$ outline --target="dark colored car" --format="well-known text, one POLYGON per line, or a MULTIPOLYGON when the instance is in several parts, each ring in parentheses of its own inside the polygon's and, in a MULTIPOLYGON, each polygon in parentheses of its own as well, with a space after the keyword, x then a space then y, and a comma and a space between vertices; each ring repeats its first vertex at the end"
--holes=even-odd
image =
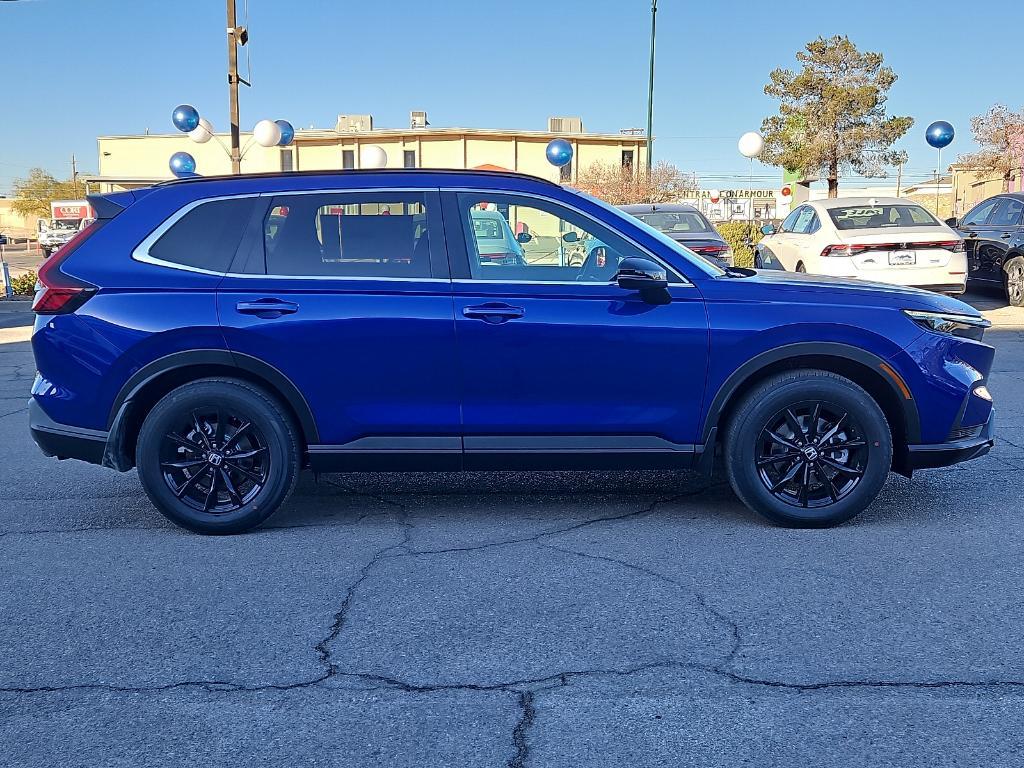
POLYGON ((639 219, 649 226, 659 231, 698 254, 714 260, 721 266, 733 266, 734 258, 732 249, 707 218, 693 206, 682 204, 658 203, 660 204, 637 204, 620 206, 621 210, 639 219))
POLYGON ((6 234, 2 233, 0 233, 0 245, 2 245, 6 246, 8 243, 8 238, 6 234))
POLYGON ((979 203, 960 219, 952 218, 945 221, 949 226, 954 227, 965 240, 968 266, 968 281, 976 285, 1003 286, 1010 306, 1024 307, 1024 193, 995 195, 979 203))
POLYGON ((203 533, 235 533, 260 524, 286 500, 304 466, 315 471, 616 468, 692 468, 709 473, 719 455, 732 486, 743 502, 777 523, 802 526, 834 525, 859 513, 877 496, 889 472, 947 465, 982 455, 992 446, 992 401, 985 385, 995 351, 981 340, 988 321, 959 300, 911 289, 779 272, 718 268, 641 221, 591 197, 530 176, 482 171, 395 170, 272 174, 187 179, 90 199, 99 217, 41 267, 32 342, 37 369, 29 408, 31 434, 44 453, 137 472, 152 503, 178 525, 203 533), (472 212, 487 204, 554 251, 528 263, 495 263, 482 254, 472 212), (572 265, 555 252, 565 233, 603 244, 572 265))

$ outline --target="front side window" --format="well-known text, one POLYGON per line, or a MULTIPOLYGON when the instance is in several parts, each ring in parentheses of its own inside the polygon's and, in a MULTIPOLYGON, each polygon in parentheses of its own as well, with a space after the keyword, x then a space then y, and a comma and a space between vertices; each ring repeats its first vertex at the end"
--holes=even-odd
POLYGON ((809 234, 815 218, 815 211, 811 208, 806 206, 799 209, 799 214, 793 226, 793 232, 796 234, 809 234))
POLYGON ((254 209, 256 197, 215 200, 202 203, 182 215, 148 250, 149 256, 170 263, 218 273, 226 272, 235 254, 254 209))
POLYGON ((846 206, 827 209, 838 231, 848 230, 926 226, 940 226, 939 221, 921 206, 910 204, 884 204, 880 205, 846 206))
POLYGON ((616 234, 579 213, 546 200, 491 193, 459 193, 459 202, 466 238, 472 278, 516 282, 608 282, 612 280, 622 259, 631 256, 647 256, 616 234))
POLYGON ((965 226, 977 226, 984 225, 987 218, 994 208, 999 198, 992 198, 981 203, 974 207, 962 220, 961 224, 965 226))
POLYGON ((421 193, 332 193, 276 196, 264 220, 264 244, 267 273, 273 275, 341 277, 391 277, 424 278, 431 276, 426 200, 421 193))
POLYGON ((804 207, 799 207, 793 211, 785 218, 780 227, 780 232, 792 232, 797 221, 805 209, 804 207))

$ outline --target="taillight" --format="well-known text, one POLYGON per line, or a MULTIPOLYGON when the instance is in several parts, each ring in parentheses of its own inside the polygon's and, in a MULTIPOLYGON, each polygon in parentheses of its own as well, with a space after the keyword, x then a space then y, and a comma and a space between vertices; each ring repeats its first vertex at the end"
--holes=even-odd
POLYGON ((945 249, 957 253, 966 251, 965 242, 962 238, 957 240, 942 241, 924 244, 920 246, 945 249))
POLYGON ((32 307, 34 313, 47 315, 64 314, 72 312, 81 306, 96 290, 94 286, 69 276, 60 270, 60 265, 100 227, 103 220, 97 220, 80 231, 62 247, 53 254, 39 269, 38 280, 40 287, 35 296, 32 307))
POLYGON ((870 249, 869 247, 856 245, 842 244, 833 244, 825 247, 821 253, 821 257, 828 257, 832 256, 839 257, 850 257, 870 249))

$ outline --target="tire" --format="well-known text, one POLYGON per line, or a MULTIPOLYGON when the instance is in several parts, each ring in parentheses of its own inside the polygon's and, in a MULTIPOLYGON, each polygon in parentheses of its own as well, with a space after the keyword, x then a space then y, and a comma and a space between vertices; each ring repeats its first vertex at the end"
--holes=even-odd
POLYGON ((190 382, 168 393, 150 410, 138 434, 135 463, 143 488, 157 509, 175 524, 200 534, 238 534, 260 525, 283 504, 295 486, 300 466, 301 449, 296 426, 280 404, 265 392, 246 382, 232 379, 212 378, 190 382))
POLYGON ((1006 261, 1003 266, 1004 276, 1004 284, 1008 304, 1017 307, 1024 307, 1024 256, 1014 256, 1006 261))
POLYGON ((796 265, 795 272, 807 274, 807 271, 805 266, 801 261, 796 265))
POLYGON ((850 380, 832 372, 808 369, 783 372, 769 378, 741 399, 727 425, 724 444, 727 476, 737 496, 750 508, 775 523, 792 527, 815 528, 840 524, 859 514, 876 498, 886 480, 893 454, 891 430, 881 408, 867 392, 850 380), (816 403, 818 408, 813 434, 810 429, 816 403))

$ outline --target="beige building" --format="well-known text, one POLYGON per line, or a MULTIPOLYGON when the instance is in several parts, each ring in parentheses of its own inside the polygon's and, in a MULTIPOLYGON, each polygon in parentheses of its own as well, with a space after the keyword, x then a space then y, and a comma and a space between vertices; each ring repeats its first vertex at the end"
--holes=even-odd
MULTIPOLYGON (((378 146, 387 154, 387 168, 444 168, 467 169, 485 167, 512 170, 556 181, 575 183, 580 171, 597 162, 625 167, 634 173, 646 166, 647 137, 633 133, 584 133, 580 118, 551 118, 548 131, 451 128, 430 127, 423 113, 413 113, 411 124, 423 126, 404 129, 374 129, 370 115, 341 115, 335 128, 297 130, 292 146, 264 148, 252 141, 252 133, 243 133, 240 141, 245 152, 242 162, 242 173, 277 171, 359 169, 365 148, 378 146), (547 162, 544 148, 554 138, 564 138, 573 145, 574 155, 570 165, 560 169, 547 162)), ((106 136, 98 137, 98 175, 83 177, 92 192, 106 192, 146 185, 173 177, 168 168, 169 157, 180 150, 195 157, 198 173, 204 176, 230 174, 230 161, 225 149, 230 137, 224 133, 203 144, 193 143, 185 134, 106 136)))
POLYGON ((1009 191, 1024 191, 1024 170, 1019 169, 1012 171, 1008 182, 1001 174, 972 171, 955 164, 950 167, 952 178, 953 215, 960 217, 965 214, 978 203, 992 196, 1009 191))

